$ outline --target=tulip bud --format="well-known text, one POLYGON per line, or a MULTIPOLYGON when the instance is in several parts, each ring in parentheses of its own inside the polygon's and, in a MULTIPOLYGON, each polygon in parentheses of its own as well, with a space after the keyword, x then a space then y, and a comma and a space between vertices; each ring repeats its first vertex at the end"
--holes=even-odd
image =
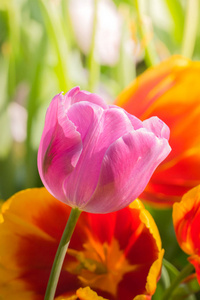
POLYGON ((44 128, 38 152, 38 165, 39 173, 44 185, 53 196, 72 207, 76 207, 84 211, 95 213, 107 213, 119 210, 127 206, 142 193, 156 167, 164 160, 169 153, 171 149, 168 143, 169 135, 169 128, 158 117, 153 117, 142 122, 134 116, 128 113, 123 109, 114 105, 107 105, 99 96, 81 90, 77 86, 64 95, 59 94, 54 97, 47 111, 44 128))

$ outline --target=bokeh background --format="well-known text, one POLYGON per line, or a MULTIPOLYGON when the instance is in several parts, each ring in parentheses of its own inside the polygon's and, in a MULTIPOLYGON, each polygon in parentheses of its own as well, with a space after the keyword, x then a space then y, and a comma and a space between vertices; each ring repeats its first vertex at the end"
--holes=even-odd
MULTIPOLYGON (((153 65, 157 64, 174 54, 181 54, 194 60, 200 60, 200 7, 199 0, 70 0, 0 0, 0 198, 5 200, 19 190, 42 185, 37 170, 37 152, 44 123, 45 113, 52 98, 61 91, 66 92, 71 88, 77 85, 82 89, 97 93, 103 97, 108 103, 112 103, 120 92, 137 76, 153 65)), ((181 267, 186 261, 186 257, 177 245, 171 219, 171 210, 157 210, 149 208, 158 225, 165 250, 167 259, 174 262, 177 267, 181 267)), ((170 276, 167 272, 164 276, 170 276)))

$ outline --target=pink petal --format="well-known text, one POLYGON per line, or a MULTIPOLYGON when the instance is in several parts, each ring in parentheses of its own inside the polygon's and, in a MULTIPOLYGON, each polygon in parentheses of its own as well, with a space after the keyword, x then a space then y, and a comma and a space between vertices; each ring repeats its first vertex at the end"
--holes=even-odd
POLYGON ((106 152, 110 145, 122 136, 132 130, 133 128, 131 123, 124 111, 114 108, 104 110, 100 113, 99 109, 94 110, 94 106, 82 102, 73 105, 73 106, 69 111, 69 117, 80 131, 83 138, 83 149, 82 153, 75 169, 66 179, 64 186, 66 193, 66 198, 72 200, 73 198, 73 204, 80 208, 86 204, 91 197, 96 188, 101 170, 102 161, 106 152), (91 120, 91 108, 93 108, 93 117, 91 120), (84 124, 84 130, 81 129, 81 124, 84 124), (87 127, 87 135, 85 135, 85 130, 87 127), (86 124, 88 119, 89 126, 86 124))
POLYGON ((168 126, 161 120, 157 117, 152 117, 148 119, 144 121, 143 120, 143 125, 148 131, 152 132, 159 138, 164 138, 168 140, 169 140, 170 132, 170 130, 168 126))
POLYGON ((69 120, 65 113, 65 110, 62 102, 63 98, 61 94, 54 97, 47 111, 44 128, 39 148, 38 155, 38 167, 41 178, 44 184, 49 191, 57 198, 64 201, 65 196, 63 193, 62 186, 63 182, 67 175, 72 172, 76 165, 82 150, 82 143, 80 133, 76 131, 74 124, 69 120))
POLYGON ((101 107, 95 104, 84 101, 85 102, 79 102, 72 105, 67 112, 67 116, 69 119, 74 125, 77 131, 80 133, 82 141, 83 142, 85 138, 89 133, 91 131, 91 127, 96 125, 99 124, 102 115, 104 111, 101 107))
MULTIPOLYGON (((108 106, 102 99, 102 98, 95 94, 91 93, 88 92, 83 90, 81 92, 79 88, 76 88, 76 92, 73 96, 72 102, 71 104, 77 103, 78 102, 82 102, 84 101, 95 104, 99 106, 104 109, 107 109, 108 107, 108 106), (77 91, 78 89, 78 93, 77 91)), ((67 94, 66 95, 67 97, 67 94)))
POLYGON ((75 95, 80 92, 80 88, 79 87, 75 87, 73 88, 66 93, 67 94, 62 95, 62 103, 65 110, 65 113, 69 108, 72 104, 73 104, 75 95))
POLYGON ((149 180, 153 172, 160 162, 167 156, 170 151, 170 147, 166 139, 159 139, 152 133, 147 132, 145 129, 140 129, 126 134, 111 145, 103 158, 102 167, 99 180, 98 185, 91 199, 83 209, 88 212, 102 213, 106 213, 118 210, 128 205, 141 194, 149 180))
POLYGON ((143 127, 143 122, 135 116, 130 114, 130 113, 127 112, 123 109, 122 108, 115 105, 109 105, 110 108, 120 109, 119 110, 124 112, 132 124, 133 128, 134 129, 136 130, 143 127))

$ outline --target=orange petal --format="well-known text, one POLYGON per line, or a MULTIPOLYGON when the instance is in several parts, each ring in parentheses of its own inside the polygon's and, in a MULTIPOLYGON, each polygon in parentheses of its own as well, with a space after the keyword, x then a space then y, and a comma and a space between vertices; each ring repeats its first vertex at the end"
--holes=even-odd
POLYGON ((140 295, 136 296, 133 300, 151 300, 151 296, 147 295, 140 295))
POLYGON ((197 279, 200 286, 200 256, 198 255, 193 255, 188 258, 188 259, 191 264, 193 264, 194 268, 195 267, 197 279))
MULTIPOLYGON (((23 295, 27 295, 26 299, 43 300, 45 289, 59 241, 66 223, 70 210, 67 206, 63 204, 50 195, 44 187, 39 189, 29 189, 16 194, 3 204, 2 209, 0 229, 0 289, 3 300, 12 299, 14 293, 16 299, 23 299, 23 295)), ((62 292, 62 282, 67 280, 70 284, 70 288, 76 290, 78 281, 75 276, 69 275, 66 271, 61 273, 60 285, 58 287, 58 291, 62 292)))
POLYGON ((199 185, 188 192, 184 195, 180 203, 175 203, 173 207, 173 212, 172 216, 173 218, 173 222, 177 239, 182 250, 191 255, 196 253, 197 250, 195 244, 200 243, 197 241, 195 241, 195 236, 193 232, 196 234, 196 239, 198 239, 199 233, 197 225, 196 227, 195 219, 198 219, 200 208, 200 185, 199 185))
POLYGON ((145 190, 142 194, 140 198, 149 202, 155 206, 164 207, 171 206, 175 202, 180 201, 181 197, 190 189, 196 186, 200 181, 200 146, 200 101, 199 97, 200 91, 199 79, 200 67, 200 62, 195 62, 180 56, 173 56, 159 65, 147 70, 141 75, 117 97, 116 103, 124 108, 132 114, 143 120, 152 116, 157 116, 165 122, 169 127, 171 132, 170 137, 170 144, 172 151, 164 162, 157 168, 145 190))

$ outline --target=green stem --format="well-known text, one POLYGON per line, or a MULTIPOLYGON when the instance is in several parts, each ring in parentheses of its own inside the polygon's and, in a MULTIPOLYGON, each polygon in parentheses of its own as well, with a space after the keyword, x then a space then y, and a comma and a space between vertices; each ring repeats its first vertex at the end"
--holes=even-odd
POLYGON ((163 282, 164 286, 165 289, 169 287, 170 285, 170 277, 168 273, 167 269, 163 264, 162 268, 161 277, 161 281, 163 282))
POLYGON ((88 85, 89 91, 92 92, 94 88, 95 83, 97 82, 99 70, 99 66, 94 57, 95 49, 95 42, 97 26, 98 12, 98 0, 95 0, 94 3, 94 10, 93 25, 92 38, 91 40, 90 51, 88 59, 88 66, 89 72, 88 85))
MULTIPOLYGON (((157 56, 155 48, 151 41, 146 43, 145 44, 145 61, 148 67, 155 65, 157 62, 158 64, 158 56, 157 56)), ((146 38, 146 31, 144 26, 143 25, 142 15, 141 8, 141 4, 139 0, 135 0, 135 5, 137 16, 139 32, 141 37, 141 39, 145 40, 146 38)))
POLYGON ((196 38, 198 26, 199 16, 199 0, 192 0, 185 2, 187 3, 186 16, 184 28, 183 39, 182 48, 182 52, 181 50, 182 55, 189 57, 187 58, 192 58, 192 56, 194 49, 196 38))
POLYGON ((127 55, 125 47, 125 43, 127 39, 127 35, 130 34, 127 32, 128 24, 130 18, 128 14, 127 12, 127 14, 126 21, 123 22, 122 33, 120 49, 120 54, 119 61, 117 65, 118 78, 117 79, 120 90, 122 90, 129 85, 132 80, 136 78, 136 65, 134 60, 132 59, 134 58, 129 56, 131 55, 127 55))
POLYGON ((32 136, 33 132, 32 128, 35 116, 37 112, 39 106, 39 102, 37 100, 39 97, 40 85, 43 67, 44 67, 44 58, 46 54, 47 42, 45 35, 43 35, 39 44, 37 48, 35 48, 35 56, 32 56, 32 61, 34 62, 31 69, 32 69, 31 86, 28 98, 27 105, 28 118, 27 119, 27 127, 26 150, 26 158, 25 162, 26 166, 26 176, 25 183, 27 188, 33 186, 37 183, 35 182, 38 173, 36 163, 35 165, 36 154, 32 147, 32 136))
POLYGON ((16 84, 16 62, 18 58, 19 53, 20 37, 20 20, 19 22, 20 14, 20 10, 14 3, 14 1, 9 1, 5 2, 7 10, 8 18, 9 37, 10 49, 9 61, 8 86, 8 97, 13 97, 14 92, 15 94, 16 84))
POLYGON ((56 289, 58 282, 63 263, 69 244, 72 235, 77 222, 81 212, 80 210, 76 208, 72 208, 70 215, 65 228, 61 239, 59 244, 55 258, 53 264, 47 287, 45 296, 44 300, 53 300, 55 295, 56 289))
POLYGON ((163 259, 163 264, 167 269, 171 271, 171 274, 172 272, 174 276, 178 276, 180 272, 179 272, 177 268, 164 258, 163 259))
POLYGON ((176 41, 180 44, 182 40, 183 36, 183 26, 185 18, 185 12, 180 0, 165 0, 165 3, 169 11, 169 13, 173 23, 173 26, 172 33, 176 41))
POLYGON ((71 84, 68 72, 69 66, 68 68, 70 58, 69 57, 69 48, 66 40, 65 33, 62 26, 62 21, 60 17, 59 11, 54 7, 51 5, 50 1, 42 0, 38 0, 40 5, 43 16, 46 26, 47 31, 51 40, 52 40, 52 44, 55 48, 57 56, 58 61, 57 70, 57 77, 59 81, 60 89, 64 91, 68 90, 71 86, 71 84))
POLYGON ((189 275, 190 275, 194 268, 194 266, 193 265, 189 263, 190 264, 186 265, 176 278, 174 280, 170 286, 165 291, 163 295, 162 300, 169 300, 171 296, 174 291, 182 281, 184 279, 189 275))

